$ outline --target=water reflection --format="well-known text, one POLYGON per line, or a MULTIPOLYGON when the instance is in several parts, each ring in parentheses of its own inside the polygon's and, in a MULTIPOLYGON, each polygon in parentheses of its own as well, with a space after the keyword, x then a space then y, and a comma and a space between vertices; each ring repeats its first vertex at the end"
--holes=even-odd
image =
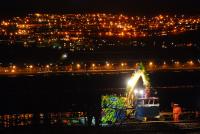
MULTIPOLYGON (((74 126, 87 126, 88 124, 87 112, 55 112, 53 113, 30 113, 10 114, 6 114, 0 115, 0 128, 5 128, 24 127, 32 127, 36 125, 41 126, 49 126, 53 127, 57 126, 61 127, 74 126)), ((200 120, 200 111, 192 112, 191 110, 190 112, 184 111, 181 115, 181 122, 188 122, 195 121, 195 122, 200 120)), ((160 121, 172 121, 173 123, 172 113, 170 112, 160 112, 160 121)), ((95 124, 95 119, 93 116, 92 121, 92 126, 96 125, 95 124)), ((130 122, 128 120, 124 120, 124 123, 127 124, 130 122)), ((133 123, 133 119, 131 122, 133 123)), ((100 125, 104 126, 103 124, 100 125)))
MULTIPOLYGON (((57 125, 62 126, 79 126, 86 125, 87 121, 86 113, 84 112, 59 112, 57 113, 39 113, 35 114, 31 113, 13 114, 6 114, 0 115, 0 127, 6 128, 15 127, 19 127, 21 126, 26 127, 36 125, 34 124, 41 125, 49 125, 53 126, 57 125)), ((94 120, 93 123, 94 125, 94 120)))
POLYGON ((8 114, 0 115, 0 126, 5 128, 19 126, 31 126, 32 124, 33 114, 27 113, 25 114, 8 114))

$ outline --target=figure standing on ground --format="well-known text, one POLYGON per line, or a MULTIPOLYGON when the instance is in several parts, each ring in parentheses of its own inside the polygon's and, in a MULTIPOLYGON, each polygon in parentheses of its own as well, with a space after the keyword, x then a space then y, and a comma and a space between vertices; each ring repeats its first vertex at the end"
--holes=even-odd
POLYGON ((173 118, 175 122, 178 122, 182 111, 180 106, 177 104, 173 104, 173 118))

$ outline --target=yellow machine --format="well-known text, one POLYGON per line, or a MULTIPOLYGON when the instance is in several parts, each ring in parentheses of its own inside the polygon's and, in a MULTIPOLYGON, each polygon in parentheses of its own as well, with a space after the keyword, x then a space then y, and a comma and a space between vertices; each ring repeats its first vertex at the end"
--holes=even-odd
POLYGON ((134 113, 134 118, 141 120, 146 120, 151 118, 152 119, 159 118, 159 101, 157 97, 150 97, 150 85, 148 76, 142 64, 140 63, 137 68, 134 74, 133 74, 128 82, 127 86, 126 103, 127 110, 127 114, 130 115, 134 113), (137 84, 140 79, 142 79, 143 84, 141 88, 136 87, 137 84))
POLYGON ((127 86, 126 103, 128 108, 134 107, 134 103, 136 99, 140 96, 141 97, 145 97, 145 95, 147 95, 150 90, 150 84, 148 80, 149 80, 144 68, 142 64, 140 63, 137 68, 135 72, 135 74, 134 72, 128 82, 127 86), (144 89, 136 89, 135 87, 137 83, 140 78, 142 78, 143 84, 143 86, 146 88, 144 89))

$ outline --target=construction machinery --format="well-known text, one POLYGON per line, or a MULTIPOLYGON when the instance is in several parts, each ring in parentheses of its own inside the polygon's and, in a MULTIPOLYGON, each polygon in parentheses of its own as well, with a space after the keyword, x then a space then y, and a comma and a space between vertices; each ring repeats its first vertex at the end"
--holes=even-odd
POLYGON ((127 84, 126 99, 126 107, 130 110, 127 110, 127 114, 133 114, 133 117, 140 120, 154 119, 159 118, 159 99, 156 97, 152 97, 151 95, 149 78, 142 63, 139 63, 136 68, 135 73, 133 73, 127 84), (140 85, 137 84, 140 83, 140 85))

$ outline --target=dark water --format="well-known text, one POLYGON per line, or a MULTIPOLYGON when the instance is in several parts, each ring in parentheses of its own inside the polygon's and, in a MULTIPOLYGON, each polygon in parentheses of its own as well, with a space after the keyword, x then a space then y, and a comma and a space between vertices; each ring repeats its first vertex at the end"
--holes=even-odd
MULTIPOLYGON (((108 94, 123 94, 127 81, 132 74, 98 74, 92 75, 86 74, 82 75, 74 74, 50 74, 46 75, 24 76, 0 76, 0 87, 1 91, 0 96, 1 113, 29 112, 51 112, 74 111, 79 111, 87 109, 87 105, 94 105, 100 100, 96 99, 101 95, 108 94)), ((169 72, 164 72, 150 72, 149 74, 151 82, 153 92, 157 91, 157 95, 160 99, 161 110, 169 110, 172 102, 178 103, 184 108, 190 110, 195 110, 200 108, 200 71, 191 71, 169 72)))
MULTIPOLYGON (((83 74, 55 74, 20 76, 0 76, 0 108, 1 106, 0 115, 0 127, 8 128, 9 127, 33 126, 35 122, 40 125, 63 126, 74 126, 85 125, 87 118, 87 113, 93 111, 99 111, 101 96, 107 94, 114 94, 123 95, 127 82, 131 75, 131 73, 126 73, 122 74, 83 74)), ((149 72, 149 75, 152 88, 152 93, 160 98, 160 111, 171 111, 171 102, 179 103, 185 111, 194 111, 200 109, 200 71, 193 71, 165 72, 162 71, 158 72, 149 72)))
POLYGON ((163 72, 153 73, 150 75, 152 86, 157 90, 159 98, 160 98, 161 110, 169 110, 171 106, 171 102, 177 103, 181 105, 185 110, 195 110, 200 108, 200 97, 199 99, 200 93, 200 72, 198 71, 182 71, 178 72, 163 72))

